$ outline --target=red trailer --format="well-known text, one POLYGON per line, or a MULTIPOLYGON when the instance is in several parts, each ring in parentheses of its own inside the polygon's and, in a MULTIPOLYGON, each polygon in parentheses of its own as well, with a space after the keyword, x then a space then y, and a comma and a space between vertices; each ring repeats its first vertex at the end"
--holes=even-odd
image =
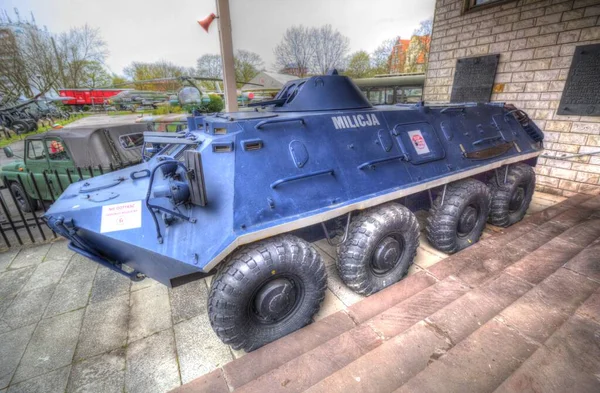
POLYGON ((65 104, 77 106, 90 105, 101 105, 107 103, 108 99, 127 89, 71 89, 67 88, 65 89, 59 89, 59 95, 62 97, 73 97, 74 99, 62 102, 65 104))

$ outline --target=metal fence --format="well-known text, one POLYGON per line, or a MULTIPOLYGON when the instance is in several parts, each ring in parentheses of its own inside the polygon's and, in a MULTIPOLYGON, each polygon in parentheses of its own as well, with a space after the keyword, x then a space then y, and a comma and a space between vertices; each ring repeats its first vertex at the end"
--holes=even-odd
POLYGON ((0 249, 29 244, 44 242, 57 236, 45 223, 42 217, 50 206, 66 189, 70 184, 116 170, 133 163, 120 167, 116 167, 111 164, 108 169, 101 166, 60 170, 48 170, 43 172, 41 178, 42 184, 32 172, 19 173, 17 180, 9 180, 5 175, 2 179, 3 183, 0 187, 0 249), (33 194, 33 199, 37 200, 38 209, 33 208, 31 212, 23 212, 19 207, 18 199, 25 196, 16 195, 10 184, 17 183, 22 190, 26 190, 25 181, 29 184, 33 194), (44 185, 50 199, 43 198, 40 185, 44 185))

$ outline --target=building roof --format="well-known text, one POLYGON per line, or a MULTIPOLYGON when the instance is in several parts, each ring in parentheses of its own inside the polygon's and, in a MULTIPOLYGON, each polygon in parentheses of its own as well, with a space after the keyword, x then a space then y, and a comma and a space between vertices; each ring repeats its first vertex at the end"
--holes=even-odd
POLYGON ((248 84, 242 86, 241 91, 268 91, 279 90, 289 81, 298 79, 297 76, 263 71, 258 74, 250 80, 248 84), (256 86, 256 84, 263 85, 261 86, 256 86))

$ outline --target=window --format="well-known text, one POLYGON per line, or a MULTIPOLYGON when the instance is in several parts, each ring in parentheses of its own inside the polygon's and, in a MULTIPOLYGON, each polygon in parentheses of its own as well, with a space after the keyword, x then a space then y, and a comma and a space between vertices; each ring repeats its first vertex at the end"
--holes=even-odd
POLYGON ((390 105, 394 104, 394 87, 382 87, 380 88, 373 88, 368 91, 368 99, 372 105, 390 105))
POLYGON ((478 10, 494 6, 503 3, 511 2, 516 0, 464 0, 463 13, 474 10, 478 10))
POLYGON ((41 140, 32 140, 28 142, 27 153, 27 159, 32 160, 41 160, 46 158, 43 143, 41 140))
POLYGON ((49 158, 52 161, 66 161, 71 160, 67 153, 62 141, 59 139, 46 139, 46 145, 47 149, 49 158))
POLYGON ((132 133, 134 134, 129 134, 120 136, 119 139, 121 146, 123 149, 127 149, 136 148, 142 146, 144 142, 143 135, 143 133, 132 133))

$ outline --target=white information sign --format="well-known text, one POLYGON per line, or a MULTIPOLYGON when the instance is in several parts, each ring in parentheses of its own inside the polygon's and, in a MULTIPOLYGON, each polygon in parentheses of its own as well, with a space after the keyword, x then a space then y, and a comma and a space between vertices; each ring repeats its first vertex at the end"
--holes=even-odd
POLYGON ((426 142, 420 130, 415 130, 413 131, 408 131, 408 134, 413 145, 416 151, 419 155, 431 153, 426 142))
POLYGON ((102 233, 118 231, 137 228, 141 227, 142 200, 118 204, 108 205, 102 207, 101 226, 100 232, 102 233))

